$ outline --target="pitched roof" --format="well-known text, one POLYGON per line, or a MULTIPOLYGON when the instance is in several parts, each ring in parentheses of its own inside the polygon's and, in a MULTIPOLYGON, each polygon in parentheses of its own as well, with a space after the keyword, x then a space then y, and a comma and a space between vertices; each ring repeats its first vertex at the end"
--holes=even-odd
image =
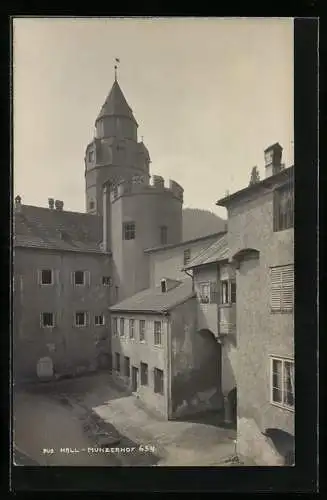
POLYGON ((228 243, 227 238, 227 234, 225 234, 217 240, 208 248, 203 250, 190 261, 187 266, 184 267, 184 269, 190 269, 195 267, 217 262, 228 259, 229 253, 228 243))
POLYGON ((209 240, 219 236, 222 234, 225 234, 225 230, 221 232, 213 233, 203 236, 202 236, 189 240, 182 241, 178 243, 168 244, 155 247, 146 249, 145 248, 144 252, 149 253, 160 251, 177 247, 187 246, 187 245, 201 241, 209 240))
POLYGON ((98 216, 82 213, 54 210, 48 208, 25 205, 21 205, 20 211, 16 211, 14 215, 14 247, 20 247, 35 248, 68 251, 103 253, 99 245, 102 239, 102 218, 98 216))
POLYGON ((184 281, 178 282, 175 287, 164 293, 161 290, 161 286, 158 286, 144 290, 110 307, 110 312, 116 312, 147 313, 163 313, 171 310, 178 305, 184 302, 195 295, 192 289, 192 282, 189 278, 184 281))
POLYGON ((101 118, 105 116, 125 116, 131 119, 136 123, 132 110, 129 106, 117 81, 115 80, 111 89, 106 99, 96 120, 96 122, 101 118))
POLYGON ((218 200, 215 205, 227 207, 231 202, 238 200, 247 195, 251 193, 261 195, 266 190, 264 189, 271 190, 283 183, 292 180, 294 175, 294 165, 283 169, 274 175, 263 179, 262 181, 252 184, 236 192, 218 200))

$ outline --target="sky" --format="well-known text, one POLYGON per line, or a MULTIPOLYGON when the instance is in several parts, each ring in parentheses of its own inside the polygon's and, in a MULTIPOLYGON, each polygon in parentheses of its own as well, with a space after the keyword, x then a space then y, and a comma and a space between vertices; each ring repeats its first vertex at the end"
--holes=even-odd
POLYGON ((94 135, 94 123, 114 81, 114 59, 119 58, 118 81, 139 125, 138 138, 143 138, 151 157, 151 173, 179 182, 184 187, 184 206, 209 210, 226 218, 225 208, 215 206, 217 199, 247 186, 253 165, 258 167, 261 179, 264 178, 264 149, 278 141, 283 147, 283 161, 287 167, 293 163, 293 20, 289 18, 173 18, 152 19, 132 18, 15 18, 13 29, 13 169, 14 195, 20 194, 23 204, 47 206, 49 197, 64 200, 64 210, 85 211, 84 156, 86 147, 94 135))

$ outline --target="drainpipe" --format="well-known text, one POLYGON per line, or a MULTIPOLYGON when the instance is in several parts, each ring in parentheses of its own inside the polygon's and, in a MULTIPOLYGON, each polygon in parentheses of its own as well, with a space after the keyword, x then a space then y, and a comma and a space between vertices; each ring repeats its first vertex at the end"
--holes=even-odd
POLYGON ((165 321, 166 319, 167 331, 167 341, 166 345, 167 353, 166 375, 167 385, 167 414, 168 420, 171 415, 171 327, 169 319, 169 314, 166 310, 163 314, 165 321))

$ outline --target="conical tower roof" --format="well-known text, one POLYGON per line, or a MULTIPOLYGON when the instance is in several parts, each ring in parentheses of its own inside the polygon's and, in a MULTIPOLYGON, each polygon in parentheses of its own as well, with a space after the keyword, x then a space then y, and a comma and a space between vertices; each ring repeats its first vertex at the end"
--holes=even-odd
POLYGON ((127 117, 132 120, 137 124, 132 111, 127 102, 119 85, 117 80, 115 80, 111 89, 106 99, 96 120, 96 122, 101 118, 105 116, 122 116, 127 117))

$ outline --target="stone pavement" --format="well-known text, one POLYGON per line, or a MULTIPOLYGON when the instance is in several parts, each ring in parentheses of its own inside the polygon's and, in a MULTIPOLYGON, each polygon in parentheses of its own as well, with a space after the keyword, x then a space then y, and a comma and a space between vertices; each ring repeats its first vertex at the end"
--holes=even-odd
POLYGON ((198 421, 166 421, 157 416, 152 414, 145 408, 141 406, 135 395, 124 392, 114 385, 110 378, 102 376, 90 391, 83 394, 67 395, 80 405, 97 414, 104 422, 109 423, 122 435, 146 449, 155 449, 155 455, 160 457, 158 465, 185 466, 189 465, 200 466, 208 466, 219 465, 225 458, 234 454, 235 448, 234 440, 236 436, 235 430, 218 427, 211 414, 209 419, 205 417, 198 421))

